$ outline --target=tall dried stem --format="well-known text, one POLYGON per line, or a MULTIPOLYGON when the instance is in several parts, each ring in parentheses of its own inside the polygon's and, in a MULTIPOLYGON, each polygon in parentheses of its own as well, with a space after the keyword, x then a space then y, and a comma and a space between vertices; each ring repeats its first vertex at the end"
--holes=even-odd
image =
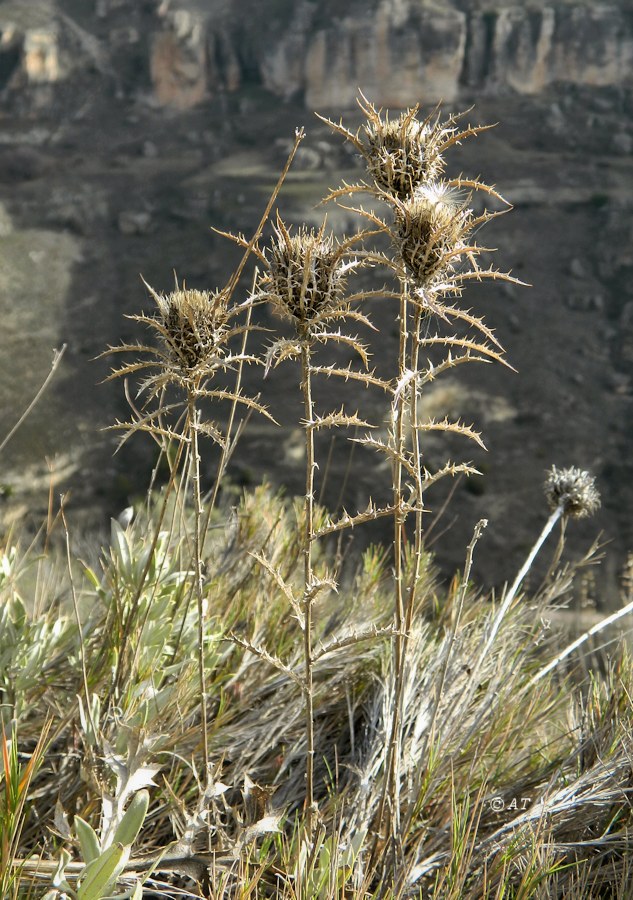
POLYGON ((207 698, 204 649, 205 641, 206 610, 205 606, 203 565, 202 560, 203 514, 200 468, 199 434, 200 428, 200 412, 196 407, 196 391, 190 390, 187 400, 187 411, 186 434, 189 438, 190 451, 189 456, 194 514, 193 537, 193 557, 195 592, 197 611, 198 643, 198 667, 204 774, 204 782, 207 786, 211 777, 209 754, 207 713, 207 698))
POLYGON ((307 337, 301 343, 301 360, 302 380, 301 385, 303 398, 305 426, 304 431, 306 455, 305 480, 304 515, 302 542, 302 549, 304 560, 304 592, 303 601, 304 623, 303 635, 304 641, 305 682, 304 687, 305 701, 306 753, 306 822, 308 834, 312 837, 314 830, 314 722, 312 620, 313 603, 312 586, 313 582, 312 551, 314 539, 314 478, 316 466, 314 440, 314 408, 312 396, 310 343, 307 337))
MULTIPOLYGON (((365 349, 356 337, 343 334, 331 325, 347 318, 367 323, 364 316, 350 308, 351 299, 345 291, 348 274, 358 263, 346 259, 354 239, 340 243, 325 232, 325 223, 317 232, 303 227, 293 234, 278 215, 273 244, 266 250, 255 250, 264 268, 253 302, 270 302, 294 327, 294 337, 276 339, 268 349, 267 368, 273 368, 286 358, 298 358, 300 362, 305 454, 305 489, 301 541, 304 566, 301 595, 297 596, 289 585, 284 585, 284 590, 298 616, 303 634, 303 671, 301 675, 305 706, 306 772, 306 826, 310 843, 315 832, 314 737, 314 606, 321 591, 337 587, 334 580, 328 573, 316 575, 313 564, 313 550, 319 535, 315 526, 315 434, 318 429, 367 425, 355 415, 349 416, 342 409, 317 418, 313 395, 313 377, 319 370, 331 375, 366 378, 350 369, 338 370, 313 366, 313 349, 316 343, 341 343, 356 350, 363 361, 367 360, 365 349)), ((284 582, 280 573, 274 573, 279 583, 284 582)))
MULTIPOLYGON (((388 835, 383 836, 388 838, 393 852, 399 824, 399 789, 400 783, 399 770, 404 656, 406 651, 404 565, 404 531, 407 517, 404 507, 403 480, 403 462, 406 438, 405 429, 406 391, 397 389, 393 396, 391 423, 391 441, 394 449, 393 468, 394 585, 395 593, 395 607, 393 649, 393 695, 391 727, 386 752, 385 770, 386 774, 376 827, 379 837, 387 822, 388 835), (390 815, 385 819, 388 805, 390 815)), ((408 334, 408 292, 403 282, 400 297, 399 318, 398 385, 402 385, 406 374, 408 334)))
POLYGON ((501 625, 523 582, 545 541, 559 520, 569 518, 582 518, 593 514, 600 504, 600 499, 592 477, 588 473, 573 467, 568 469, 559 470, 554 465, 549 472, 544 487, 547 501, 550 507, 550 515, 538 537, 510 587, 506 592, 500 607, 495 616, 481 652, 481 659, 485 658, 492 645, 501 625))
POLYGON ((353 133, 339 123, 327 123, 353 145, 364 159, 368 180, 342 186, 327 197, 358 213, 390 239, 390 252, 366 250, 366 260, 389 268, 398 281, 400 335, 396 383, 392 388, 392 424, 387 445, 367 436, 364 442, 388 456, 392 463, 394 540, 394 634, 391 673, 393 700, 385 754, 383 790, 375 821, 374 859, 384 837, 392 848, 379 865, 384 880, 395 873, 402 850, 400 768, 403 693, 407 669, 407 649, 415 612, 423 552, 423 498, 425 490, 444 476, 476 471, 467 463, 448 463, 434 473, 425 469, 420 431, 456 432, 484 446, 476 430, 460 421, 419 421, 419 397, 422 389, 444 371, 466 362, 503 361, 503 351, 490 329, 477 317, 456 305, 468 280, 501 279, 515 281, 509 275, 479 266, 478 257, 484 249, 471 240, 482 225, 501 213, 485 211, 477 215, 469 206, 474 192, 480 191, 505 204, 498 192, 476 180, 446 178, 445 152, 465 138, 486 130, 479 126, 459 127, 460 116, 450 116, 442 122, 438 110, 421 121, 417 106, 394 117, 384 116, 361 94, 360 107, 367 120, 353 133), (384 219, 371 210, 345 204, 357 193, 368 194, 388 207, 391 216, 384 219), (413 543, 405 586, 404 545, 408 515, 414 514, 413 543), (439 329, 442 324, 454 325, 455 332, 443 334, 439 329), (456 327, 470 329, 472 333, 460 334, 456 327), (431 321, 437 322, 437 332, 430 332, 431 321), (422 364, 422 351, 430 357, 422 364))

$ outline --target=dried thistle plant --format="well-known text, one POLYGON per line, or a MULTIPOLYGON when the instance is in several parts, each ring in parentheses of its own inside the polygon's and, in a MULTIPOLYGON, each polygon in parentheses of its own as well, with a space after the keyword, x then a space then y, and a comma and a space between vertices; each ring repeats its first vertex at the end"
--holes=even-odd
POLYGON ((294 324, 294 337, 274 340, 266 354, 267 370, 288 358, 300 358, 305 452, 305 490, 301 528, 301 547, 304 563, 302 596, 296 596, 290 585, 283 583, 282 574, 269 567, 277 582, 284 584, 284 591, 297 614, 303 634, 303 669, 302 682, 305 701, 306 745, 306 821, 309 842, 313 839, 317 810, 314 797, 314 696, 313 671, 317 656, 313 645, 314 605, 324 592, 336 590, 336 580, 331 572, 315 573, 312 553, 322 525, 317 525, 315 506, 315 474, 318 467, 315 454, 315 433, 326 428, 370 426, 355 414, 347 414, 344 408, 321 416, 316 414, 313 396, 313 376, 318 373, 358 378, 368 384, 373 376, 367 372, 368 354, 365 346, 356 335, 345 334, 338 325, 350 319, 372 327, 366 316, 352 307, 354 301, 364 296, 347 293, 348 276, 358 268, 360 262, 351 255, 351 249, 359 239, 358 235, 342 241, 327 233, 325 221, 317 231, 302 226, 293 234, 278 214, 270 247, 255 250, 263 267, 251 301, 271 304, 294 324), (315 344, 345 344, 357 353, 365 370, 326 368, 315 366, 313 359, 315 344))
POLYGON ((594 514, 600 506, 600 496, 595 484, 595 478, 588 472, 574 467, 563 469, 552 466, 548 472, 544 487, 545 496, 550 510, 550 514, 540 534, 511 585, 504 594, 502 602, 496 614, 481 655, 483 659, 489 650, 502 623, 541 548, 557 523, 561 520, 564 536, 564 528, 567 518, 583 518, 594 514))
MULTIPOLYGON (((340 123, 334 123, 327 119, 322 119, 350 141, 364 160, 371 182, 363 185, 366 189, 382 191, 388 196, 403 200, 412 195, 419 185, 423 185, 441 177, 446 165, 444 155, 449 148, 469 136, 479 134, 490 126, 467 127, 460 130, 459 121, 465 114, 450 116, 445 120, 441 121, 439 107, 422 121, 418 118, 419 106, 412 107, 391 120, 388 113, 384 116, 360 93, 359 106, 366 120, 355 132, 351 132, 340 123)), ((349 186, 343 186, 342 193, 348 192, 349 186)))
MULTIPOLYGON (((368 123, 361 135, 373 184, 362 186, 388 204, 393 220, 369 219, 390 238, 390 253, 368 248, 369 232, 338 240, 324 229, 289 228, 278 217, 270 244, 260 248, 261 226, 251 240, 236 240, 262 264, 248 299, 235 306, 232 299, 243 263, 222 291, 151 291, 156 314, 141 317, 158 343, 114 348, 141 356, 112 375, 143 377, 124 439, 139 429, 178 446, 171 484, 179 472, 193 499, 195 518, 191 556, 165 531, 158 547, 143 522, 112 530, 110 572, 87 580, 90 623, 59 620, 58 591, 48 613, 32 615, 16 594, 15 551, 0 555, 5 644, 4 707, 28 729, 22 753, 38 762, 42 715, 55 711, 53 754, 30 785, 34 816, 22 828, 24 790, 10 813, 18 824, 4 860, 12 896, 37 890, 47 875, 57 887, 48 894, 142 893, 139 872, 148 891, 167 896, 371 897, 580 896, 611 889, 624 898, 630 881, 631 667, 625 655, 603 686, 582 687, 582 718, 570 687, 542 680, 583 642, 632 610, 632 600, 543 665, 545 593, 505 616, 523 578, 522 573, 497 608, 470 586, 472 557, 485 521, 479 521, 467 550, 464 570, 425 619, 414 617, 416 598, 431 590, 432 573, 422 555, 422 495, 439 478, 469 469, 464 463, 426 471, 420 437, 428 431, 455 432, 482 444, 475 429, 455 421, 420 421, 417 402, 426 383, 460 362, 503 360, 503 351, 483 321, 456 305, 467 279, 506 277, 480 267, 473 235, 486 218, 473 214, 466 181, 446 179, 442 152, 457 141, 455 119, 418 122, 416 109, 386 122, 364 101, 368 123), (241 395, 241 366, 251 362, 273 367, 290 357, 300 360, 306 459, 305 495, 298 514, 262 488, 248 496, 216 544, 210 532, 202 581, 202 503, 199 464, 201 436, 208 435, 223 450, 216 487, 233 444, 233 414, 237 406, 267 412, 257 399, 241 395), (315 376, 324 374, 379 387, 392 399, 388 438, 363 438, 392 462, 393 502, 334 519, 315 505, 316 434, 327 428, 369 425, 352 412, 316 412, 312 388, 315 376), (399 287, 381 296, 399 299, 400 353, 392 380, 368 372, 368 349, 345 323, 370 324, 359 305, 371 292, 349 293, 353 274, 366 261, 385 264, 399 287), (321 539, 380 516, 394 516, 395 628, 388 609, 388 579, 377 554, 332 603, 333 618, 316 617, 317 603, 340 587, 337 557, 330 568, 321 539), (119 741, 100 755, 114 777, 102 796, 102 840, 93 826, 96 805, 77 760, 77 737, 97 748, 100 724, 117 732, 119 741), (251 311, 259 303, 273 303, 295 329, 291 337, 275 338, 262 360, 246 353, 251 311), (61 862, 41 857, 41 823, 54 820, 60 839, 80 845, 91 874, 63 848, 61 862), (327 344, 353 349, 362 364, 345 368, 317 363, 317 353, 327 344), (337 627, 355 603, 369 610, 370 628, 337 627), (229 403, 228 425, 207 421, 206 401, 229 403), (124 885, 113 881, 141 824, 140 855, 127 861, 124 885), (305 816, 294 830, 281 814, 306 800, 305 816), (123 618, 152 567, 138 617, 123 618), (207 602, 216 612, 217 632, 203 631, 207 602), (198 779, 201 707, 206 779, 198 779), (394 638, 391 659, 377 651, 376 637, 394 638), (191 585, 198 601, 198 617, 186 606, 191 585), (330 784, 314 784, 332 760, 330 784), (59 808, 76 810, 73 832, 59 808), (502 818, 490 800, 508 800, 502 818), (165 778, 154 784, 159 752, 165 778), (209 750, 219 758, 214 772, 208 766, 209 750), (112 662, 122 652, 111 688, 112 662), (123 811, 133 786, 141 791, 123 811), (404 536, 415 517, 413 542, 404 536)), ((551 513, 540 543, 555 524, 594 513, 600 501, 589 473, 553 467, 545 485, 551 513)), ((4 740, 6 798, 19 781, 17 744, 4 740)), ((68 583, 75 594, 69 552, 68 583)))
MULTIPOLYGON (((171 293, 161 294, 144 282, 156 304, 156 315, 136 314, 127 317, 148 327, 158 339, 156 344, 125 344, 109 348, 108 353, 134 353, 138 357, 114 370, 108 378, 126 377, 148 370, 152 372, 141 381, 136 397, 143 400, 140 414, 128 423, 117 422, 114 428, 125 429, 124 440, 138 430, 147 431, 159 439, 182 440, 182 432, 171 425, 175 412, 188 404, 191 399, 234 400, 265 413, 265 409, 252 398, 234 395, 222 387, 214 387, 210 384, 217 375, 236 370, 240 364, 258 362, 255 356, 231 350, 230 345, 236 337, 244 332, 244 324, 234 324, 241 310, 229 307, 228 291, 209 292, 177 287, 171 293), (167 397, 167 388, 177 388, 177 398, 167 397)), ((219 426, 207 420, 197 429, 204 431, 222 446, 224 442, 219 426)))
POLYGON ((362 442, 386 454, 392 463, 393 494, 395 604, 393 658, 393 713, 391 735, 386 753, 383 803, 375 826, 378 832, 387 828, 391 851, 387 867, 394 871, 402 844, 400 829, 400 762, 402 742, 402 706, 408 642, 414 616, 423 549, 423 495, 429 486, 446 475, 475 472, 470 464, 449 462, 433 474, 424 466, 421 434, 429 430, 459 433, 483 446, 479 434, 471 426, 447 420, 419 421, 419 398, 424 386, 448 369, 467 362, 504 362, 503 349, 486 323, 457 304, 465 286, 471 280, 499 279, 516 281, 511 275, 480 265, 479 256, 490 249, 477 245, 472 237, 483 225, 510 208, 494 188, 464 177, 447 178, 445 153, 464 139, 487 130, 481 126, 460 127, 461 114, 442 120, 439 109, 421 121, 416 106, 393 119, 384 115, 362 96, 359 105, 367 121, 354 133, 338 123, 324 120, 355 147, 364 161, 368 178, 353 184, 345 183, 327 196, 342 205, 343 198, 363 193, 386 205, 391 215, 383 218, 372 210, 347 205, 389 238, 390 251, 378 251, 365 247, 365 259, 392 270, 397 280, 399 343, 397 370, 391 386, 391 417, 387 442, 368 435, 362 442), (405 584, 405 529, 409 515, 414 514, 412 564, 405 584), (494 199, 503 209, 473 212, 473 194, 477 191, 494 199), (456 329, 443 334, 440 326, 456 329))
MULTIPOLYGON (((176 290, 166 296, 146 285, 157 305, 155 316, 139 315, 129 317, 148 326, 158 337, 158 345, 128 344, 109 348, 108 353, 134 353, 138 358, 112 371, 110 378, 131 376, 149 370, 154 371, 141 382, 137 397, 144 399, 141 408, 128 396, 133 415, 131 422, 117 422, 114 427, 125 430, 122 442, 138 431, 148 432, 157 442, 168 460, 170 445, 175 444, 177 449, 157 526, 131 609, 124 626, 124 633, 128 634, 137 615, 142 590, 150 569, 152 556, 158 541, 169 494, 181 469, 185 475, 184 484, 191 484, 194 516, 192 551, 198 624, 198 666, 204 771, 207 788, 211 781, 208 736, 206 679, 204 658, 206 610, 202 545, 220 482, 241 430, 241 423, 232 433, 237 408, 259 412, 274 421, 263 405, 241 392, 242 368, 247 363, 261 363, 259 358, 246 352, 246 340, 253 327, 249 311, 242 325, 236 317, 244 313, 241 306, 232 304, 232 298, 245 266, 257 244, 304 134, 302 129, 297 129, 291 150, 252 239, 243 242, 245 252, 224 288, 215 292, 181 289, 176 281, 176 290), (222 450, 215 485, 204 524, 201 480, 199 438, 207 435, 222 450), (215 421, 204 418, 201 404, 228 402, 230 409, 225 430, 215 421), (215 382, 215 378, 234 373, 234 388, 215 382), (241 348, 233 350, 230 344, 241 335, 241 348), (172 401, 169 389, 175 389, 177 397, 172 401)), ((124 654, 120 654, 112 693, 120 689, 125 677, 124 654)), ((137 652, 135 647, 132 651, 132 670, 137 652)))
MULTIPOLYGON (((200 401, 229 401, 270 416, 259 402, 223 385, 215 386, 212 381, 220 374, 239 369, 245 363, 258 363, 258 358, 239 350, 234 352, 230 346, 232 341, 247 330, 247 326, 235 323, 238 310, 230 307, 230 291, 226 289, 214 292, 187 289, 176 284, 175 290, 168 294, 158 293, 144 281, 156 304, 156 315, 139 314, 128 317, 149 327, 158 337, 156 345, 126 344, 112 348, 109 352, 134 352, 138 358, 115 369, 108 378, 125 377, 150 369, 152 373, 142 380, 136 397, 144 400, 140 410, 132 406, 135 417, 128 423, 117 422, 116 427, 125 429, 123 441, 139 430, 149 432, 166 453, 169 443, 176 443, 177 453, 170 487, 174 482, 179 462, 190 480, 193 497, 194 517, 193 547, 194 587, 198 616, 200 708, 201 713, 205 777, 209 777, 209 757, 207 727, 207 698, 204 653, 206 610, 202 553, 203 533, 203 510, 200 468, 200 435, 207 435, 227 454, 230 438, 216 421, 204 419, 200 401), (169 397, 169 388, 176 388, 176 398, 169 397)), ((124 669, 120 659, 117 680, 122 680, 124 669)), ((130 612, 130 624, 137 611, 134 607, 130 612)))

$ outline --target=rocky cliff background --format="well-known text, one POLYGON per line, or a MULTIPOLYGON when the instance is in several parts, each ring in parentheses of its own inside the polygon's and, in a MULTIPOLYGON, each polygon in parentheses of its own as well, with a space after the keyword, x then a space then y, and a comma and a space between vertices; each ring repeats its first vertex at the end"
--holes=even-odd
MULTIPOLYGON (((499 248, 496 261, 533 287, 488 286, 469 291, 464 299, 494 326, 518 375, 494 366, 446 379, 425 400, 430 411, 462 416, 482 428, 490 452, 474 458, 484 477, 458 485, 435 531, 449 530, 434 546, 445 574, 460 566, 474 523, 485 515, 491 523, 478 549, 477 576, 490 585, 512 576, 546 515, 540 485, 550 464, 586 466, 596 475, 604 501, 599 520, 573 528, 571 550, 578 555, 601 527, 607 546, 601 568, 588 574, 587 595, 601 603, 615 599, 621 572, 633 544, 633 220, 633 11, 628 2, 549 2, 366 0, 342 5, 326 0, 172 0, 5 0, 0 5, 0 410, 2 436, 12 426, 47 373, 54 348, 67 343, 60 377, 3 453, 1 511, 4 523, 35 520, 45 511, 51 478, 56 492, 71 491, 70 510, 81 529, 103 527, 108 517, 144 491, 154 458, 141 438, 114 457, 115 437, 99 430, 126 412, 119 385, 101 384, 109 363, 93 360, 107 344, 141 335, 123 315, 151 308, 138 273, 159 290, 169 290, 175 272, 191 286, 211 289, 224 283, 236 253, 209 226, 249 233, 260 215, 298 124, 308 133, 279 204, 290 221, 317 223, 323 213, 314 207, 327 188, 355 174, 355 161, 312 112, 356 123, 358 87, 379 107, 432 106, 441 99, 449 112, 475 105, 471 121, 501 123, 453 156, 456 168, 495 183, 516 209, 490 227, 486 240, 499 248)), ((255 483, 264 475, 294 490, 301 476, 290 392, 294 373, 279 371, 268 380, 272 406, 281 397, 282 433, 254 422, 231 473, 235 483, 255 483)), ((354 506, 386 483, 374 460, 355 457, 348 478, 349 446, 341 437, 334 447, 324 496, 354 506)), ((382 333, 374 348, 375 362, 391 353, 393 311, 384 302, 373 309, 382 333)), ((340 229, 351 225, 345 214, 332 210, 329 223, 340 229)), ((445 448, 429 444, 429 462, 441 459, 445 448)), ((440 491, 430 504, 439 509, 445 499, 440 491)))

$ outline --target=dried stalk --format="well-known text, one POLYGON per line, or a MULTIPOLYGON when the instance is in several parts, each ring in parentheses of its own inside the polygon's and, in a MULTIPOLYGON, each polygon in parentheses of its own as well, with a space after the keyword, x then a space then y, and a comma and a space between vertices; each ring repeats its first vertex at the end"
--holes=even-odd
POLYGON ((305 477, 304 517, 302 541, 302 551, 304 559, 303 630, 305 674, 304 692, 305 696, 306 759, 306 824, 309 840, 313 838, 315 822, 314 783, 314 715, 312 634, 313 624, 312 617, 314 598, 312 588, 314 577, 312 562, 312 552, 314 540, 314 478, 316 466, 314 440, 314 407, 312 398, 310 341, 306 335, 301 344, 301 363, 302 379, 301 384, 304 408, 306 461, 305 477))

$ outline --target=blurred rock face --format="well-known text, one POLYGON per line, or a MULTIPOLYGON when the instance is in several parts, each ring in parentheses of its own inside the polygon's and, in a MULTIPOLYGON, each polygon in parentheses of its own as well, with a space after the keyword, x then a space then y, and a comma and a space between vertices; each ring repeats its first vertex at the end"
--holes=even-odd
POLYGON ((326 106, 346 108, 353 106, 358 84, 381 106, 407 106, 419 101, 422 88, 426 102, 454 100, 464 88, 492 92, 510 89, 523 94, 538 93, 554 83, 618 87, 633 78, 633 26, 625 2, 608 4, 563 2, 526 6, 510 2, 422 3, 411 0, 368 0, 344 5, 306 0, 282 0, 265 9, 253 0, 230 3, 225 0, 179 0, 139 3, 134 0, 98 0, 81 24, 72 15, 74 5, 68 0, 34 0, 27 4, 14 1, 0 7, 0 78, 5 94, 30 92, 34 103, 41 99, 40 86, 70 81, 95 68, 115 70, 122 44, 140 45, 155 102, 185 110, 222 91, 234 91, 255 80, 282 98, 303 97, 308 107, 326 106), (89 28, 89 18, 111 25, 96 38, 89 28))

